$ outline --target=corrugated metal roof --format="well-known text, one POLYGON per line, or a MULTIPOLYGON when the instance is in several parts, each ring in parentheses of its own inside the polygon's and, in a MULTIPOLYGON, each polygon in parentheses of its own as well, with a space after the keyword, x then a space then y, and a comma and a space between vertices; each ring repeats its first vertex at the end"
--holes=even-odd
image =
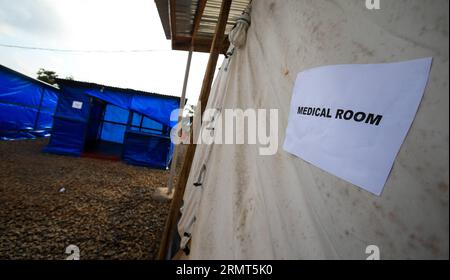
MULTIPOLYGON (((214 36, 215 28, 220 11, 222 0, 208 0, 199 26, 198 33, 199 36, 214 36)), ((241 15, 243 11, 249 3, 249 0, 233 0, 232 3, 225 33, 227 35, 235 23, 237 17, 241 15)))
MULTIPOLYGON (((189 50, 191 45, 194 23, 199 7, 201 0, 155 0, 165 32, 167 37, 172 39, 172 48, 176 50, 189 50), (167 12, 160 7, 167 7, 167 12), (174 15, 175 19, 171 19, 171 15, 174 15), (170 29, 170 32, 165 31, 170 29)), ((216 25, 218 21, 222 0, 207 0, 203 14, 201 18, 194 43, 194 51, 209 52, 210 47, 214 36, 216 25)), ((225 33, 227 36, 235 22, 237 17, 241 15, 243 11, 251 0, 233 0, 231 6, 225 33)), ((225 42, 223 50, 225 51, 229 42, 225 42)))
POLYGON ((55 79, 58 85, 62 85, 78 87, 87 88, 95 88, 100 89, 104 88, 106 89, 124 93, 129 94, 138 94, 150 96, 154 96, 166 98, 170 98, 179 100, 181 98, 176 96, 166 95, 156 93, 148 92, 137 90, 126 88, 121 88, 110 86, 94 83, 90 82, 78 81, 76 80, 64 79, 57 78, 55 79))

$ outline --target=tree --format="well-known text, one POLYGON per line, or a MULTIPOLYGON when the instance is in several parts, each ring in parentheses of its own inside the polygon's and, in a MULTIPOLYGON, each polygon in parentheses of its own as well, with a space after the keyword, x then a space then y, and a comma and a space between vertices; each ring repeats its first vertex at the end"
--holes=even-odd
POLYGON ((56 72, 50 70, 46 70, 42 68, 41 67, 37 73, 37 79, 52 85, 56 83, 55 79, 59 76, 56 73, 56 72))

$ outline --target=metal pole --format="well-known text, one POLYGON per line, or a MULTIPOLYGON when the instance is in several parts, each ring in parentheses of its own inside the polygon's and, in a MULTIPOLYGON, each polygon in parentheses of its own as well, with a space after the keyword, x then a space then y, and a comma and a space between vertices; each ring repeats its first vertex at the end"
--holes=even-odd
MULTIPOLYGON (((178 133, 178 136, 181 136, 182 130, 181 131, 182 125, 182 119, 183 111, 185 104, 185 98, 190 68, 192 56, 192 48, 189 52, 185 71, 185 75, 180 103, 178 118, 178 124, 180 125, 178 133)), ((170 174, 168 184, 168 189, 167 194, 171 194, 173 190, 173 183, 176 172, 177 160, 179 151, 178 150, 178 145, 175 145, 174 150, 172 161, 170 169, 170 174)))
MULTIPOLYGON (((190 131, 191 136, 191 140, 186 151, 183 165, 172 200, 168 218, 166 223, 157 257, 158 260, 169 259, 170 257, 170 249, 173 236, 176 232, 177 224, 177 220, 180 210, 186 185, 191 168, 192 160, 193 162, 196 146, 193 140, 194 138, 193 128, 190 131)), ((209 98, 211 86, 214 76, 215 69, 219 54, 222 48, 222 44, 225 37, 225 29, 230 10, 232 0, 223 0, 221 6, 218 22, 216 28, 214 37, 211 45, 210 54, 203 81, 199 100, 200 110, 201 112, 199 117, 201 118, 209 98)))

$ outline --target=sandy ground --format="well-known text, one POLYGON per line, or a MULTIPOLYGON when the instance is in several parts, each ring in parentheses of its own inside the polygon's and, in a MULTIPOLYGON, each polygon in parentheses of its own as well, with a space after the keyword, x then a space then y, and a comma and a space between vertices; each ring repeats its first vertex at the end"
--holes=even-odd
POLYGON ((68 256, 65 252, 67 246, 73 244, 80 248, 80 259, 153 259, 156 255, 170 204, 169 200, 155 198, 156 188, 166 186, 169 173, 168 171, 131 166, 123 163, 96 159, 62 156, 41 153, 42 148, 47 144, 47 139, 18 141, 0 141, 0 259, 64 259, 68 256), (65 192, 60 192, 61 188, 65 188, 65 192))

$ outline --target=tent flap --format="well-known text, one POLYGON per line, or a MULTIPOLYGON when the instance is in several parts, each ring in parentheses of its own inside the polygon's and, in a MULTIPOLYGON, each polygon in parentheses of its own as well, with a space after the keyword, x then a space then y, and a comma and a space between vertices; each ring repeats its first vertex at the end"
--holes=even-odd
POLYGON ((83 150, 84 146, 84 137, 87 124, 84 122, 63 119, 61 118, 55 117, 52 133, 49 144, 47 146, 44 150, 44 152, 76 156, 80 156, 83 150))

